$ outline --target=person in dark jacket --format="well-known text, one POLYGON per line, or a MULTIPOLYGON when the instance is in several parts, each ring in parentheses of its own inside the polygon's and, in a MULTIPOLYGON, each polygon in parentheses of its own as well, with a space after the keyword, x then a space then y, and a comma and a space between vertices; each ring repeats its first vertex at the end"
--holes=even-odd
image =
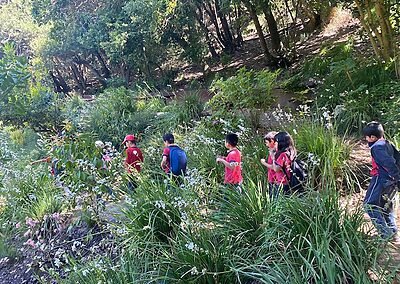
POLYGON ((392 199, 396 189, 396 184, 400 179, 400 172, 394 157, 394 146, 384 138, 384 131, 383 126, 379 123, 374 121, 369 123, 363 130, 363 134, 367 141, 370 148, 372 159, 372 165, 371 174, 372 178, 364 200, 364 206, 366 211, 381 237, 386 240, 394 239, 398 240, 397 233, 397 229, 392 199))

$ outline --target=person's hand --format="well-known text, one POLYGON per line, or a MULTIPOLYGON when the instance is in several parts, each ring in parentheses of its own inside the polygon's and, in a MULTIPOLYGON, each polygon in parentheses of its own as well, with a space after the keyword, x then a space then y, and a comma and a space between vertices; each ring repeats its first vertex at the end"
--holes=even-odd
POLYGON ((262 164, 266 163, 266 160, 264 159, 262 159, 260 160, 262 164))

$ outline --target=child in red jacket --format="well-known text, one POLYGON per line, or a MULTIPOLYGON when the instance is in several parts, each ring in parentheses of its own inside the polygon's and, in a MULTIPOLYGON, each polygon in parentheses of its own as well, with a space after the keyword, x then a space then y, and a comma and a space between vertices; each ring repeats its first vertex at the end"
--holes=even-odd
POLYGON ((140 148, 137 147, 136 143, 136 139, 134 135, 130 134, 125 136, 125 138, 122 144, 125 144, 126 148, 126 156, 124 164, 125 168, 130 175, 130 180, 128 183, 128 187, 131 191, 132 190, 136 187, 136 183, 132 180, 132 174, 136 172, 138 174, 141 170, 141 165, 143 162, 143 155, 140 149, 140 148))

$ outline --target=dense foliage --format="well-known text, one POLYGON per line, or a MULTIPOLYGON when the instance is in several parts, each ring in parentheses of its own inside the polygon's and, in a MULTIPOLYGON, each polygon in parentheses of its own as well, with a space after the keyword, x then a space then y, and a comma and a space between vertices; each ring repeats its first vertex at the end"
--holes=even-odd
POLYGON ((364 185, 366 170, 358 168, 351 154, 360 130, 367 120, 382 120, 388 134, 398 141, 400 96, 398 53, 399 9, 397 1, 221 0, 147 0, 87 1, 13 0, 0 2, 0 271, 4 282, 112 283, 392 283, 398 280, 398 268, 389 268, 388 247, 375 237, 363 215, 362 205, 351 197, 364 185), (299 157, 307 163, 308 175, 305 194, 269 199, 266 170, 259 161, 268 155, 262 134, 272 130, 285 130, 294 137, 299 157), (341 8, 348 8, 361 23, 361 35, 338 43, 323 44, 316 55, 300 61, 292 70, 273 70, 288 66, 298 57, 298 40, 303 40, 303 47, 312 48, 313 32, 324 27, 341 8), (216 163, 216 157, 225 154, 224 135, 231 132, 238 134, 243 161, 243 195, 223 187, 223 166, 216 163), (173 132, 177 142, 188 154, 188 173, 181 185, 170 179, 160 168, 163 144, 162 134, 173 132), (121 143, 127 133, 134 133, 145 158, 140 174, 128 174, 124 168, 124 150, 121 143), (243 58, 252 52, 245 43, 256 34, 261 48, 251 64, 254 68, 238 68, 247 64, 243 58), (292 109, 277 105, 281 95, 290 95, 292 109), (132 192, 127 181, 133 181, 137 187, 132 192))

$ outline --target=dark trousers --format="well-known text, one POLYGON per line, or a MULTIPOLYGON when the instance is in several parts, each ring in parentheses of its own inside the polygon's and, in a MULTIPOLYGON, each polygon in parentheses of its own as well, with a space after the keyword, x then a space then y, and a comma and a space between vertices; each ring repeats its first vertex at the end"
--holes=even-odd
POLYGON ((268 183, 268 194, 271 201, 277 200, 279 196, 280 190, 278 185, 273 183, 268 183))
POLYGON ((282 194, 286 196, 290 195, 291 193, 289 185, 285 185, 272 183, 269 183, 268 186, 269 187, 268 190, 270 200, 277 200, 279 196, 280 195, 282 194))
POLYGON ((388 181, 379 177, 380 176, 374 176, 372 179, 367 191, 364 201, 364 207, 371 220, 381 236, 381 237, 386 238, 390 237, 397 232, 397 228, 395 219, 395 215, 393 211, 393 202, 392 198, 394 189, 396 190, 394 186, 388 186, 388 181))

